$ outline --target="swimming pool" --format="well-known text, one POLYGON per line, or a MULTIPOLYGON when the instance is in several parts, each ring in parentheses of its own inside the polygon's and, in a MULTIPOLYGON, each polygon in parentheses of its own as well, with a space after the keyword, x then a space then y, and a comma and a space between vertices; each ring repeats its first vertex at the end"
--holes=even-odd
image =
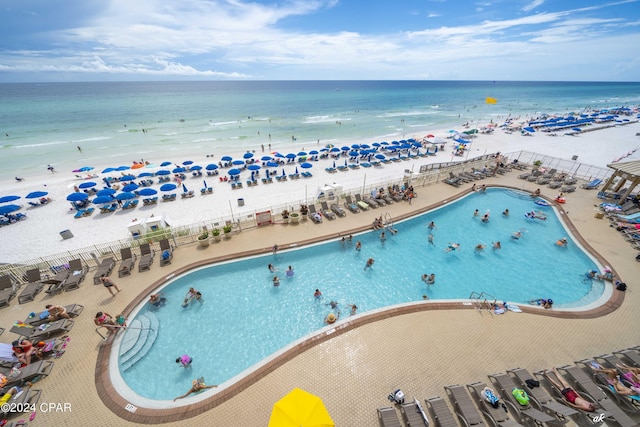
MULTIPOLYGON (((394 225, 399 232, 395 235, 387 232, 387 240, 382 242, 377 231, 354 236, 351 242, 332 241, 310 247, 202 268, 173 279, 162 290, 169 303, 158 309, 143 305, 133 312, 130 320, 149 315, 155 319, 157 337, 145 356, 130 367, 121 367, 120 374, 126 385, 138 395, 155 400, 170 400, 189 389, 193 378, 203 376, 208 384, 221 384, 295 341, 325 326, 323 320, 331 310, 326 304, 332 300, 339 301, 343 318, 349 315, 348 304, 357 304, 359 313, 397 304, 422 300, 425 294, 431 299, 467 299, 472 292, 493 294, 500 300, 523 303, 536 298, 553 298, 556 308, 588 304, 603 294, 603 282, 585 280, 585 271, 597 267, 596 263, 577 246, 551 209, 538 207, 530 198, 509 190, 490 189, 483 193, 475 193, 439 209, 394 225), (203 293, 203 304, 195 301, 185 308, 181 306, 185 293, 191 285, 203 293), (185 353, 193 357, 192 368, 183 369, 174 360, 185 353), (547 221, 526 219, 523 213, 545 209, 547 221), (272 286, 272 274, 266 266, 271 263, 278 267, 281 286, 272 286), (421 279, 423 273, 436 273, 436 283, 428 287, 421 279), (429 230, 427 225, 432 219, 435 223, 433 245, 428 240, 429 230), (569 245, 563 248, 556 246, 555 241, 564 236, 569 236, 569 245), (460 251, 445 252, 449 242, 461 243, 460 251), (316 287, 322 291, 324 299, 319 301, 312 296, 316 287), (376 261, 371 269, 365 269, 366 260, 371 257, 376 261), (482 252, 473 251, 478 242, 487 245, 482 252), (285 271, 290 264, 296 273, 288 278, 285 271), (487 211, 491 214, 488 222, 481 221, 481 216, 487 211), (502 249, 490 249, 494 241, 500 241, 502 249), (521 231, 522 237, 516 240, 511 238, 514 231, 521 231), (355 251, 356 240, 362 242, 362 250, 355 251), (510 216, 501 215, 508 207, 510 216), (477 208, 480 215, 472 216, 477 208)), ((121 341, 137 331, 129 330, 121 341)))

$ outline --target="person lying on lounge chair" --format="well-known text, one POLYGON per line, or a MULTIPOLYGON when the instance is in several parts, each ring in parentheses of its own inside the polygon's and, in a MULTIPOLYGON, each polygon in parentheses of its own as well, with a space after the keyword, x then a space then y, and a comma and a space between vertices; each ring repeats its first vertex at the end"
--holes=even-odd
POLYGON ((60 306, 48 305, 45 307, 49 313, 49 317, 48 317, 50 321, 55 321, 60 319, 61 318, 71 319, 70 315, 67 312, 66 308, 60 306))
POLYGON ((180 396, 175 398, 173 401, 184 398, 190 395, 190 394, 198 392, 205 389, 215 388, 218 386, 216 385, 207 386, 204 381, 204 377, 201 377, 197 379, 192 381, 192 386, 190 390, 186 393, 180 396))
POLYGON ((553 368, 553 373, 557 379, 552 379, 547 370, 544 371, 544 376, 560 391, 564 398, 565 403, 573 408, 589 412, 594 412, 596 408, 595 404, 586 400, 578 393, 573 389, 569 385, 558 372, 556 368, 553 368))
POLYGON ((617 394, 625 396, 636 396, 640 395, 640 389, 632 387, 628 387, 620 381, 620 377, 618 371, 612 368, 604 368, 598 364, 592 363, 591 368, 596 372, 606 374, 607 379, 607 383, 614 389, 617 394))
POLYGON ((634 389, 640 391, 640 368, 629 366, 625 364, 616 364, 617 367, 623 371, 626 371, 622 374, 622 378, 629 384, 631 389, 634 389))
POLYGON ((16 356, 20 362, 24 365, 29 365, 34 354, 36 350, 32 343, 26 339, 24 340, 19 340, 13 341, 12 345, 13 351, 16 356))

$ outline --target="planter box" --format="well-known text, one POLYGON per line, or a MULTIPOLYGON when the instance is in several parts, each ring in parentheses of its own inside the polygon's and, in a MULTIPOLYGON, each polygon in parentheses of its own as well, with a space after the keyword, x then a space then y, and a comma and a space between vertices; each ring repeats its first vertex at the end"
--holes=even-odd
POLYGON ((295 214, 290 214, 289 221, 292 224, 298 224, 300 219, 299 215, 294 213, 295 214))

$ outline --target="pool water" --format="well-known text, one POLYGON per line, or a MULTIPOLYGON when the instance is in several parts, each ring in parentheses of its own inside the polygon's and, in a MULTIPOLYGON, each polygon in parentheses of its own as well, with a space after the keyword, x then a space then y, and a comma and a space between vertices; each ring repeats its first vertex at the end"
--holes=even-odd
POLYGON ((146 304, 133 313, 143 314, 150 309, 159 319, 157 340, 147 355, 120 376, 137 395, 156 400, 172 399, 190 388, 192 379, 203 376, 208 384, 221 384, 296 340, 324 327, 324 318, 332 310, 327 304, 333 300, 339 303, 342 319, 349 316, 349 304, 357 304, 359 313, 397 304, 422 300, 425 294, 430 299, 468 299, 472 293, 484 292, 505 301, 524 303, 537 298, 553 298, 555 307, 571 307, 592 302, 603 294, 603 282, 586 280, 585 273, 598 265, 577 246, 558 219, 552 208, 536 206, 531 198, 510 190, 490 189, 483 193, 474 193, 439 209, 394 225, 397 235, 386 231, 387 239, 382 243, 379 230, 353 236, 352 242, 332 241, 297 250, 286 251, 198 269, 172 280, 162 291, 169 302, 157 310, 146 304), (190 286, 202 292, 204 303, 194 301, 184 309, 181 305, 190 286), (191 368, 182 368, 174 359, 186 353, 194 358, 191 368), (280 286, 274 288, 268 264, 273 264, 279 270, 280 286), (527 219, 524 214, 533 210, 543 211, 548 220, 527 219), (435 284, 428 286, 420 279, 424 273, 437 275, 435 284), (450 242, 460 243, 460 251, 444 252, 450 242), (570 238, 567 247, 559 247, 554 243, 563 236, 570 238), (321 289, 323 300, 316 300, 313 296, 315 288, 321 289), (522 237, 517 240, 510 238, 515 231, 521 231, 522 237), (376 261, 371 268, 364 268, 369 257, 376 261), (290 264, 295 274, 288 278, 285 271, 290 264), (501 249, 492 250, 492 242, 501 241, 501 249), (487 247, 480 252, 473 251, 479 242, 487 247), (480 219, 487 211, 491 215, 486 223, 480 219), (437 227, 430 231, 427 224, 433 220, 437 227), (363 243, 360 251, 355 250, 356 241, 363 243), (511 212, 507 217, 501 214, 506 208, 511 212), (427 238, 432 233, 433 245, 427 238), (480 215, 472 216, 477 208, 480 215))

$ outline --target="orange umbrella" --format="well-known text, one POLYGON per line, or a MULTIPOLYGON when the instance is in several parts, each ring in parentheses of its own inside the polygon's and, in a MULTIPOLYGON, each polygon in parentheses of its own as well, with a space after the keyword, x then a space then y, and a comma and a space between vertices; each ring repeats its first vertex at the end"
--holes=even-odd
POLYGON ((143 163, 137 163, 133 165, 132 164, 131 169, 137 169, 141 168, 145 166, 143 163))

